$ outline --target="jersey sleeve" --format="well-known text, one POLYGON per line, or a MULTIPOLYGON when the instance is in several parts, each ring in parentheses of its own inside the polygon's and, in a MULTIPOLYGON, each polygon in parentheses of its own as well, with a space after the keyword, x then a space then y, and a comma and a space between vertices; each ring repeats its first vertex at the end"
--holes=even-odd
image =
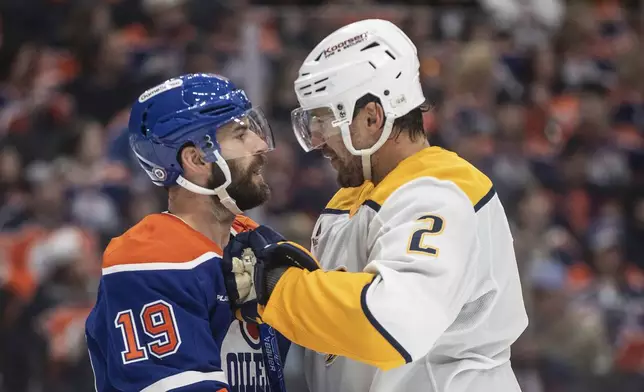
POLYGON ((97 302, 86 323, 87 341, 98 392, 115 390, 151 392, 173 390, 180 387, 182 391, 227 391, 226 378, 222 370, 220 350, 222 341, 230 325, 232 317, 218 260, 205 255, 209 260, 184 263, 156 263, 139 266, 118 266, 104 269, 97 302))
POLYGON ((370 236, 369 263, 363 272, 316 271, 311 272, 290 268, 278 283, 262 315, 263 319, 296 343, 317 351, 348 357, 386 370, 411 362, 426 355, 439 337, 457 317, 470 293, 468 263, 476 248, 475 222, 476 218, 471 202, 460 190, 446 184, 437 185, 433 179, 419 179, 400 188, 387 200, 371 223, 370 236))

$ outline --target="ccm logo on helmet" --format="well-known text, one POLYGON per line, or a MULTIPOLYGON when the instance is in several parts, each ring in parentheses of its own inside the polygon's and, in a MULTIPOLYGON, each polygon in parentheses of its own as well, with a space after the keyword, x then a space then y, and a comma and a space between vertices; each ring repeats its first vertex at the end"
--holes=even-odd
POLYGON ((323 51, 325 58, 329 57, 343 49, 347 49, 361 42, 364 42, 367 38, 368 34, 366 32, 348 39, 332 46, 328 48, 323 51))
POLYGON ((183 81, 180 79, 173 79, 175 80, 170 80, 166 82, 152 88, 144 92, 138 99, 140 103, 142 103, 151 98, 163 92, 183 85, 183 81))

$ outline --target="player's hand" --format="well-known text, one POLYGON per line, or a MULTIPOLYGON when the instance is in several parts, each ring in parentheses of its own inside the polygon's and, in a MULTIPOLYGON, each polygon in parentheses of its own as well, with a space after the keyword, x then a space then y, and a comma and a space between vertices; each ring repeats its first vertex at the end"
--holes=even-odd
POLYGON ((273 290, 285 272, 290 268, 306 269, 310 272, 321 268, 318 262, 309 251, 297 244, 289 241, 281 241, 281 242, 270 244, 258 252, 254 278, 257 302, 264 307, 267 303, 273 290))
POLYGON ((272 290, 283 273, 290 267, 295 267, 310 270, 319 269, 318 261, 305 249, 297 244, 285 240, 283 236, 266 226, 259 226, 254 230, 238 234, 233 238, 224 251, 223 265, 226 284, 230 300, 233 305, 238 307, 245 302, 256 300, 261 306, 266 304, 272 290), (253 287, 248 291, 248 280, 253 282, 253 287))
POLYGON ((295 267, 312 271, 320 268, 319 264, 310 252, 296 243, 285 240, 283 236, 266 226, 260 226, 243 236, 238 236, 233 240, 238 243, 234 248, 251 249, 256 258, 253 276, 256 298, 259 305, 266 305, 273 289, 283 274, 288 268, 295 267))
POLYGON ((222 264, 222 268, 226 287, 235 318, 242 321, 261 323, 261 319, 258 314, 254 277, 257 260, 252 249, 260 250, 266 247, 273 241, 283 241, 284 237, 266 226, 260 226, 255 230, 240 233, 233 238, 225 249, 222 264))
POLYGON ((246 248, 237 256, 226 259, 224 266, 224 275, 226 280, 227 290, 229 290, 229 300, 233 303, 244 303, 256 299, 256 294, 254 286, 254 275, 256 259, 250 248, 246 248), (232 292, 228 289, 235 287, 232 292))
POLYGON ((297 268, 312 271, 320 268, 319 264, 309 251, 297 244, 289 241, 279 241, 281 242, 268 244, 263 248, 255 251, 257 260, 255 264, 255 270, 253 275, 257 304, 263 306, 267 304, 273 290, 285 272, 290 268, 297 268))
POLYGON ((260 226, 253 230, 240 233, 233 238, 224 250, 224 255, 222 263, 222 268, 230 302, 234 305, 239 305, 256 299, 256 294, 254 284, 255 265, 257 261, 255 254, 273 242, 283 241, 284 237, 267 226, 260 226))
POLYGON ((258 252, 257 257, 272 268, 280 266, 291 267, 296 267, 312 271, 320 268, 319 262, 315 258, 308 250, 296 243, 289 241, 282 241, 270 244, 266 246, 258 252))

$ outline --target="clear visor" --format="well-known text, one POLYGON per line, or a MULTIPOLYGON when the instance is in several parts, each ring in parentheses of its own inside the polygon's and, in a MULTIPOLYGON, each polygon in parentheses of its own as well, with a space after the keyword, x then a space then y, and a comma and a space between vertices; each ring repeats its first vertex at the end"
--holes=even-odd
POLYGON ((302 148, 308 152, 322 147, 327 141, 331 137, 341 134, 341 128, 335 124, 338 124, 331 108, 325 107, 308 110, 300 108, 296 109, 291 112, 291 118, 293 130, 298 141, 302 148))
POLYGON ((216 133, 221 155, 225 160, 229 160, 266 153, 274 149, 274 139, 272 131, 264 114, 260 108, 256 107, 249 110, 241 116, 234 118, 230 121, 217 129, 216 133))

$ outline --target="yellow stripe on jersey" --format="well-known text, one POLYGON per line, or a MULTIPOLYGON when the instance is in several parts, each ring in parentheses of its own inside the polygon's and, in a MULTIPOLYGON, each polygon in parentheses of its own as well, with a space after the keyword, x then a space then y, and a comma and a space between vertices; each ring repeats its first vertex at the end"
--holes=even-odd
POLYGON ((376 186, 367 199, 381 206, 392 193, 405 184, 420 177, 433 177, 440 180, 450 181, 456 184, 468 197, 477 211, 481 205, 486 203, 493 194, 492 183, 490 179, 472 165, 454 153, 438 147, 428 147, 405 159, 376 186))
POLYGON ((336 192, 325 208, 325 211, 345 211, 347 212, 360 203, 360 200, 364 201, 364 195, 371 191, 373 189, 373 185, 370 181, 366 181, 360 187, 346 188, 342 188, 336 192))
POLYGON ((405 364, 408 358, 394 346, 398 344, 377 329, 378 323, 373 324, 369 318, 370 313, 363 302, 363 293, 374 278, 373 274, 317 270, 312 272, 296 268, 290 268, 281 278, 273 291, 266 307, 258 309, 264 322, 270 325, 296 344, 323 353, 344 356, 386 370, 405 364))

